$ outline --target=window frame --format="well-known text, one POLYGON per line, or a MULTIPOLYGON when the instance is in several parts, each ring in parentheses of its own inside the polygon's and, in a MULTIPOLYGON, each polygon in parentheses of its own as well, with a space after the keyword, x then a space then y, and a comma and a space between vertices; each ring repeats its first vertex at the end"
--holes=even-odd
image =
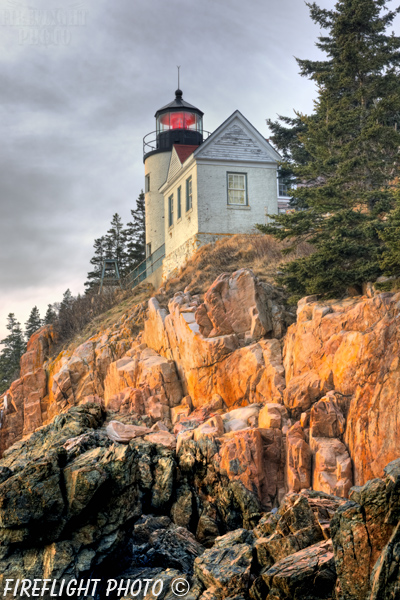
MULTIPOLYGON (((277 170, 277 197, 280 198, 284 199, 289 200, 293 197, 290 193, 290 189, 289 191, 288 189, 286 195, 282 195, 280 191, 280 189, 281 185, 286 187, 286 188, 290 187, 288 183, 283 183, 282 179, 280 176, 279 170, 277 170)), ((291 186, 292 190, 296 186, 292 184, 291 186)))
POLYGON ((248 197, 248 183, 247 172, 236 172, 228 171, 226 174, 227 196, 227 206, 235 206, 240 207, 249 206, 248 197), (242 191, 240 190, 235 190, 235 188, 229 188, 229 175, 239 175, 244 177, 244 193, 245 191, 244 197, 245 203, 229 202, 229 194, 230 190, 235 191, 242 191))
POLYGON ((186 180, 186 212, 189 212, 193 207, 193 189, 192 176, 190 175, 186 180), (189 191, 189 185, 190 187, 190 194, 189 191))
POLYGON ((150 173, 145 176, 145 193, 151 192, 150 191, 150 173))
POLYGON ((181 187, 180 185, 177 189, 177 221, 179 221, 182 217, 182 208, 181 203, 182 205, 181 196, 182 196, 181 191, 181 187))
POLYGON ((173 227, 173 212, 174 205, 173 207, 174 201, 174 196, 172 193, 168 198, 168 224, 169 228, 173 227))
POLYGON ((283 183, 280 177, 279 179, 279 176, 277 181, 278 183, 278 198, 290 199, 291 196, 290 195, 288 189, 288 184, 283 183), (286 193, 281 193, 281 186, 284 186, 286 189, 286 193))

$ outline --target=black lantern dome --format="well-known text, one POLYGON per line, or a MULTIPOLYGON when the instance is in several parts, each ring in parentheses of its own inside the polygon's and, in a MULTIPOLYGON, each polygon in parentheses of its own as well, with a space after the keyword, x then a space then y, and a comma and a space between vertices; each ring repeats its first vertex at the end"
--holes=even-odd
POLYGON ((195 145, 200 145, 203 141, 203 122, 202 118, 204 113, 197 108, 182 99, 183 94, 181 90, 177 89, 175 93, 175 99, 165 106, 161 108, 155 113, 156 123, 156 138, 155 145, 150 145, 146 140, 149 136, 144 139, 144 151, 145 157, 151 153, 167 151, 171 150, 174 144, 195 145))

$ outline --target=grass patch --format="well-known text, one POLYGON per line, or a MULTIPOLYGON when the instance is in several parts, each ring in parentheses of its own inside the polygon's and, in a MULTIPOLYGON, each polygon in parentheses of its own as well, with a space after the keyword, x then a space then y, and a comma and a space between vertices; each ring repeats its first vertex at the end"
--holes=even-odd
POLYGON ((271 236, 258 233, 253 234, 239 234, 231 236, 201 247, 179 272, 177 276, 170 278, 165 285, 166 296, 171 297, 177 291, 187 288, 191 294, 203 294, 220 274, 226 272, 233 272, 242 268, 250 268, 261 281, 274 283, 280 266, 296 258, 311 255, 312 247, 308 244, 302 243, 294 251, 289 251, 291 244, 287 241, 282 242, 271 236))

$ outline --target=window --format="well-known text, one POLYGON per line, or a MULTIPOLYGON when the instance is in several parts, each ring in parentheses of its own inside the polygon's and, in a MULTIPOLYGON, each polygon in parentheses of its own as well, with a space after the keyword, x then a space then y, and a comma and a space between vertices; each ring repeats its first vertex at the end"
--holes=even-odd
POLYGON ((289 190, 289 186, 285 183, 279 178, 278 179, 278 196, 281 197, 289 198, 290 196, 289 190))
POLYGON ((150 191, 150 174, 149 174, 145 176, 145 191, 146 193, 150 191))
POLYGON ((171 195, 168 199, 168 205, 169 209, 168 214, 169 215, 168 222, 170 228, 173 224, 173 195, 171 195))
POLYGON ((190 210, 192 207, 192 177, 190 176, 186 181, 186 212, 190 210))
POLYGON ((285 178, 280 171, 277 172, 278 190, 278 197, 285 198, 291 198, 291 192, 290 177, 286 176, 285 178))
POLYGON ((181 217, 182 216, 181 211, 181 186, 179 186, 177 190, 177 219, 179 220, 181 217))
POLYGON ((230 205, 247 205, 247 174, 229 173, 227 175, 227 193, 228 191, 227 203, 230 205))
POLYGON ((151 243, 147 243, 149 244, 146 244, 146 257, 150 257, 151 255, 151 243))

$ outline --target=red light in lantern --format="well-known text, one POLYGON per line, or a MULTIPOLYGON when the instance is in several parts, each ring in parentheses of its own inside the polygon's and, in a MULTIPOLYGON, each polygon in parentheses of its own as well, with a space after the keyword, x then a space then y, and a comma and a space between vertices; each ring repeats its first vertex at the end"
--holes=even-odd
POLYGON ((196 121, 196 117, 195 113, 185 113, 185 128, 190 129, 195 128, 196 121))
POLYGON ((184 114, 181 112, 174 112, 170 114, 170 121, 171 129, 183 129, 184 127, 184 114))

